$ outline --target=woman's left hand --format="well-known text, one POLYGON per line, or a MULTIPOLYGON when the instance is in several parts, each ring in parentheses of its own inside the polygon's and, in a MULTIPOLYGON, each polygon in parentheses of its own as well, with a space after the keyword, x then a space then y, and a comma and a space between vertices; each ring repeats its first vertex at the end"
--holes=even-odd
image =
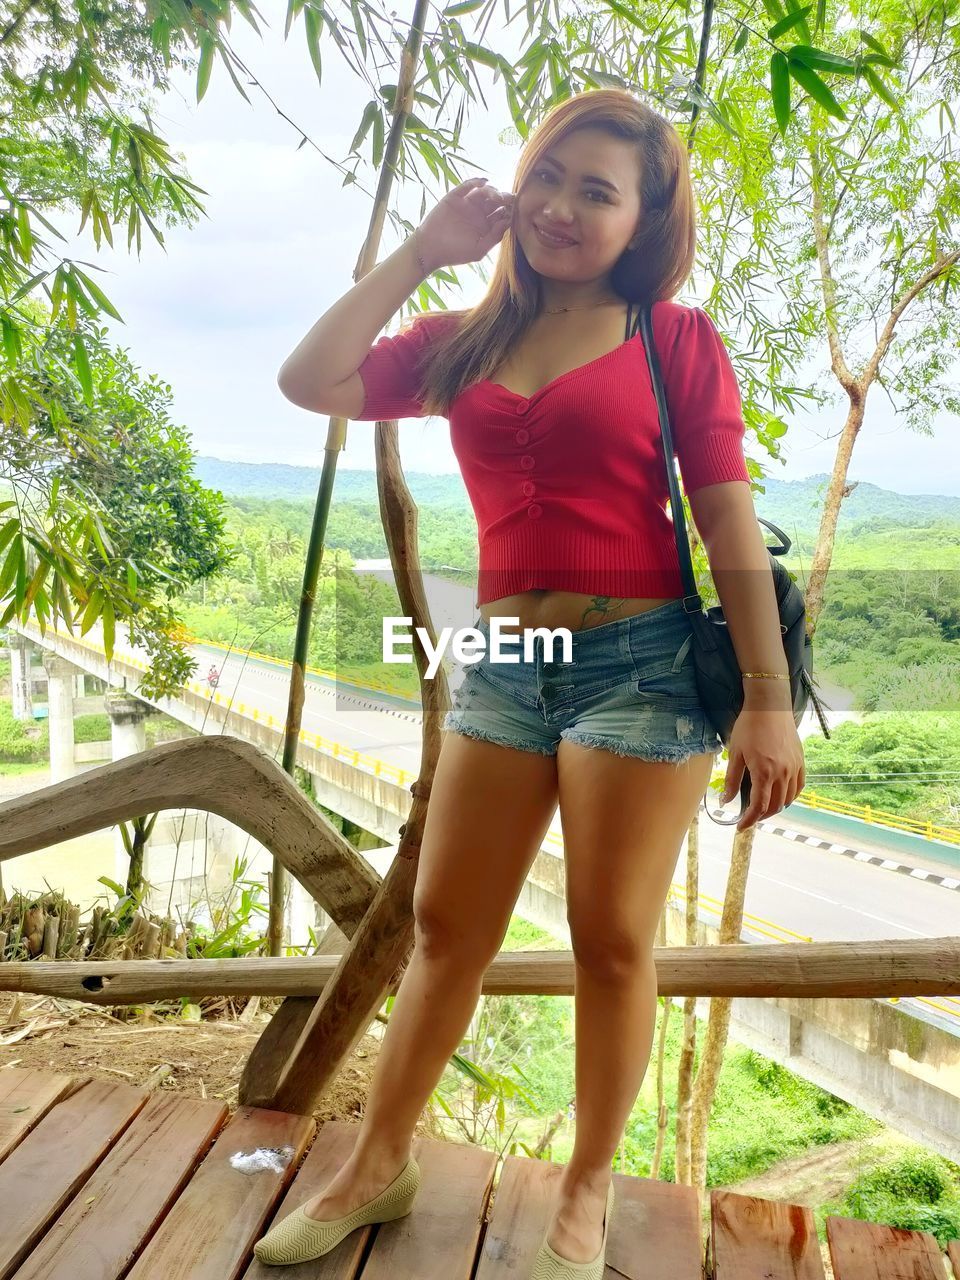
POLYGON ((722 799, 723 804, 738 793, 745 770, 749 770, 751 787, 748 806, 737 824, 737 831, 742 831, 764 818, 772 816, 787 807, 805 787, 805 772, 803 749, 791 709, 784 709, 743 707, 735 723, 727 745, 729 757, 722 799))

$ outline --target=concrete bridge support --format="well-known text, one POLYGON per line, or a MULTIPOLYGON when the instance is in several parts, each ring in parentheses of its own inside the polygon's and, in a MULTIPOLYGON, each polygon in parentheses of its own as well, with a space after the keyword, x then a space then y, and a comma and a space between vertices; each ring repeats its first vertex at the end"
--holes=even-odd
POLYGON ((44 652, 43 665, 47 673, 48 689, 48 723, 51 782, 57 782, 75 775, 74 702, 75 668, 69 661, 51 652, 44 652))
MULTIPOLYGON (((147 716, 154 713, 154 708, 122 690, 109 688, 104 694, 104 704, 111 723, 111 734, 112 760, 116 761, 143 752, 146 747, 145 725, 147 716)), ((118 825, 114 832, 115 879, 121 884, 126 884, 130 860, 118 825)), ((150 847, 148 842, 144 855, 143 875, 145 880, 149 880, 150 847)))
POLYGON ((306 954, 311 954, 309 929, 313 929, 318 938, 324 929, 317 924, 319 909, 318 905, 306 889, 292 876, 289 879, 289 897, 286 918, 287 939, 291 945, 308 947, 306 954))
POLYGON ((27 638, 14 632, 10 632, 11 673, 11 693, 12 711, 15 718, 21 721, 33 721, 33 711, 31 665, 34 646, 27 638))
POLYGON ((145 723, 148 715, 153 714, 154 708, 122 690, 110 689, 104 694, 104 704, 111 723, 112 760, 116 761, 144 751, 146 747, 145 723))

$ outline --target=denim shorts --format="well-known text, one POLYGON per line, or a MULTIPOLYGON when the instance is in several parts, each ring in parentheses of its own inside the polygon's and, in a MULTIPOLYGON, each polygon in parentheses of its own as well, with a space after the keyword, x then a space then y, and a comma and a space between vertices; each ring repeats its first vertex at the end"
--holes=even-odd
POLYGON ((560 738, 655 762, 681 763, 692 755, 722 752, 723 742, 706 716, 696 686, 692 655, 692 626, 679 598, 647 611, 597 626, 571 632, 571 661, 564 662, 560 635, 554 638, 551 653, 549 637, 531 632, 531 658, 524 661, 523 631, 501 634, 501 654, 516 655, 516 662, 490 661, 490 625, 482 616, 473 624, 484 638, 485 651, 480 660, 464 664, 464 674, 441 728, 484 740, 546 755, 556 755, 560 738))

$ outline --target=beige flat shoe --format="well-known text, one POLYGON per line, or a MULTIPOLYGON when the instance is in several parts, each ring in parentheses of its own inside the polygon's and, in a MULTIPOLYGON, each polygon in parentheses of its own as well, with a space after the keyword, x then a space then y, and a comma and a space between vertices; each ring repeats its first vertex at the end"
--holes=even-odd
POLYGON ((536 1258, 530 1280, 603 1280, 609 1224, 614 1205, 614 1187, 612 1179, 608 1189, 601 1247, 598 1257, 588 1262, 574 1262, 563 1258, 552 1249, 545 1239, 536 1258))
POLYGON ((271 1228, 254 1246, 254 1254, 260 1262, 270 1265, 286 1265, 316 1259, 331 1251, 352 1231, 364 1225, 397 1219, 411 1212, 414 1200, 421 1183, 421 1170, 412 1156, 394 1181, 377 1196, 341 1218, 329 1220, 317 1220, 307 1216, 302 1205, 271 1228))

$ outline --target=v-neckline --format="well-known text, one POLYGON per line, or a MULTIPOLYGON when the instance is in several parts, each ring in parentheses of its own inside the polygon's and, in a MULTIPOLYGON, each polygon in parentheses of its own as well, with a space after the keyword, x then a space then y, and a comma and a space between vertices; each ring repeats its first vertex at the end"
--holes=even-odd
POLYGON ((622 350, 626 344, 641 335, 638 327, 636 333, 630 333, 634 318, 633 303, 628 302, 626 330, 627 336, 614 348, 583 364, 558 375, 528 395, 513 390, 488 378, 482 379, 478 385, 485 385, 504 392, 516 399, 528 402, 554 386, 575 375, 579 374, 622 350))

